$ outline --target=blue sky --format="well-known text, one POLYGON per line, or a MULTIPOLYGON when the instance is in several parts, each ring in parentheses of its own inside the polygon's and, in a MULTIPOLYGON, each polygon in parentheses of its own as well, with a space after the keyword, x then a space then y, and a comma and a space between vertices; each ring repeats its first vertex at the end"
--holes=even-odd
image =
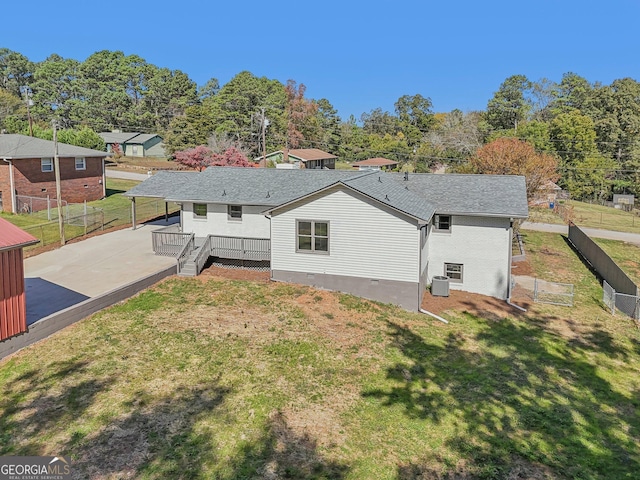
POLYGON ((640 81, 638 20, 640 16, 640 0, 594 1, 590 0, 484 1, 477 0, 366 2, 326 0, 322 2, 248 1, 229 2, 184 0, 179 2, 115 0, 107 3, 64 0, 53 2, 36 0, 29 2, 7 2, 3 7, 0 46, 22 53, 34 61, 41 61, 52 53, 82 61, 97 50, 121 50, 126 54, 136 54, 159 66, 182 70, 200 85, 215 76, 222 85, 242 70, 284 82, 291 78, 306 85, 308 98, 328 98, 344 119, 379 107, 392 112, 394 102, 401 96, 419 94, 431 98, 435 112, 482 109, 508 75, 523 74, 533 81, 544 77, 560 82, 563 73, 572 71, 593 82, 598 81, 607 84, 617 78, 630 77, 640 81))

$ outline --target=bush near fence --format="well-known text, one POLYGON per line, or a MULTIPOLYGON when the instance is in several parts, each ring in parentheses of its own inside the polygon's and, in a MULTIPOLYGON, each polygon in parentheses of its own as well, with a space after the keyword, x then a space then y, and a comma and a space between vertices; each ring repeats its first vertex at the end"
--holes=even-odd
MULTIPOLYGON (((87 210, 87 214, 82 214, 71 216, 63 216, 63 224, 66 241, 76 239, 97 231, 132 224, 132 214, 130 206, 121 208, 101 209, 92 208, 87 210)), ((25 249, 28 250, 60 242, 59 225, 56 211, 56 220, 32 226, 20 227, 38 239, 40 243, 25 249)), ((158 199, 136 199, 136 213, 137 221, 142 222, 165 214, 165 201, 158 199)), ((169 203, 169 214, 179 211, 179 206, 174 203, 169 203)), ((80 212, 85 205, 79 204, 80 212)))

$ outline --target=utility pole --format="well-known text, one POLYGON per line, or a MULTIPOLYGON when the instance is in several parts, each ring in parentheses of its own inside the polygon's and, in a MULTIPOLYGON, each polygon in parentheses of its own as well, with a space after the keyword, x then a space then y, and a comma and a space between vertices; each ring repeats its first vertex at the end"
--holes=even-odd
POLYGON ((53 124, 53 131, 54 153, 54 166, 56 186, 56 194, 58 214, 59 229, 60 233, 61 245, 64 246, 66 242, 65 241, 64 223, 63 222, 61 199, 61 188, 60 169, 58 153, 57 128, 57 123, 54 119, 53 124))
POLYGON ((262 142, 263 156, 264 166, 266 169, 266 139, 266 126, 265 109, 263 106, 261 109, 261 124, 262 142))
POLYGON ((32 138, 33 136, 33 123, 32 118, 30 112, 30 107, 33 103, 31 99, 31 91, 29 87, 24 87, 24 91, 27 111, 28 116, 29 128, 29 134, 32 138))

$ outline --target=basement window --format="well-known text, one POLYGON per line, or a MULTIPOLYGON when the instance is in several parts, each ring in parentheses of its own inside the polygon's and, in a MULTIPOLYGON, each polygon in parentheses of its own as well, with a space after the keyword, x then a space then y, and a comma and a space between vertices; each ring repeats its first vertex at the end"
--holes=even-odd
POLYGON ((53 159, 51 158, 42 158, 41 161, 41 171, 44 172, 53 172, 53 159))
POLYGON ((451 282, 456 283, 463 283, 463 264, 449 263, 444 263, 444 275, 449 278, 451 282))

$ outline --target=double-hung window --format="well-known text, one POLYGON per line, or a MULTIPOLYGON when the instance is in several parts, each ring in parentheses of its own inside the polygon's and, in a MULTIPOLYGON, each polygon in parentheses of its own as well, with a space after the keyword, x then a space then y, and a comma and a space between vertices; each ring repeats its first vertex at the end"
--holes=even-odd
POLYGON ((42 158, 41 161, 41 171, 44 172, 53 172, 53 159, 51 158, 42 158))
POLYGON ((435 228, 435 231, 442 232, 451 232, 451 215, 435 215, 435 220, 434 224, 435 228))
POLYGON ((241 221, 242 219, 242 205, 228 205, 228 219, 230 220, 241 221))
POLYGON ((76 158, 75 159, 75 169, 78 170, 86 170, 86 161, 84 157, 78 157, 76 158))
POLYGON ((321 253, 325 254, 329 253, 329 221, 297 220, 297 242, 296 251, 301 252, 321 253))

